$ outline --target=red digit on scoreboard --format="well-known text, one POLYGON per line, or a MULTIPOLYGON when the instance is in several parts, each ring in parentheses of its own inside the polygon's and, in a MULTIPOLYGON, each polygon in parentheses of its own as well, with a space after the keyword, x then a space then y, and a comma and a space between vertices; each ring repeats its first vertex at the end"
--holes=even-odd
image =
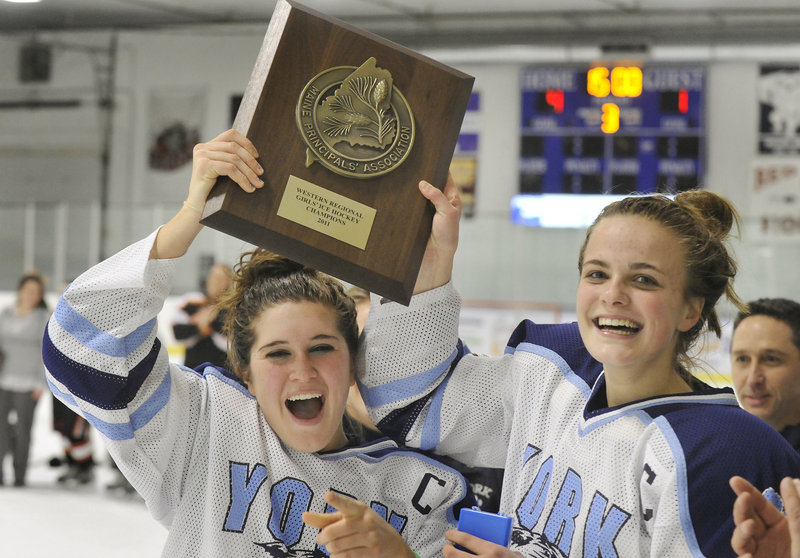
POLYGON ((689 99, 688 90, 684 89, 680 89, 678 93, 678 109, 680 113, 684 114, 688 113, 689 107, 689 99))
POLYGON ((563 90, 559 89, 548 89, 545 94, 545 100, 547 104, 553 107, 554 112, 558 114, 562 114, 564 110, 564 94, 563 90))

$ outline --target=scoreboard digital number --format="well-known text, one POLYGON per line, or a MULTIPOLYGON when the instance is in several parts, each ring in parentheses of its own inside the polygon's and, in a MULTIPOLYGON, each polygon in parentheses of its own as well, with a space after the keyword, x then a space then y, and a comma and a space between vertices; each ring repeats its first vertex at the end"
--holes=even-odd
POLYGON ((521 77, 522 106, 520 184, 520 194, 620 194, 660 192, 670 194, 703 186, 705 147, 704 112, 705 68, 695 66, 640 66, 633 64, 608 64, 585 67, 539 67, 524 70, 521 77))

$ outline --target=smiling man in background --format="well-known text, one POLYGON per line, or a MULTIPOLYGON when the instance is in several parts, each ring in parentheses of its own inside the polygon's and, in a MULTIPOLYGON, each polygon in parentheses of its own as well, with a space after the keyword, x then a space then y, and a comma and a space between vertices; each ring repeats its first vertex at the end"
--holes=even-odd
POLYGON ((782 434, 796 450, 800 451, 800 303, 782 298, 762 298, 750 303, 748 312, 740 312, 734 322, 734 330, 731 345, 731 371, 735 391, 742 407, 749 412, 763 419, 782 434))

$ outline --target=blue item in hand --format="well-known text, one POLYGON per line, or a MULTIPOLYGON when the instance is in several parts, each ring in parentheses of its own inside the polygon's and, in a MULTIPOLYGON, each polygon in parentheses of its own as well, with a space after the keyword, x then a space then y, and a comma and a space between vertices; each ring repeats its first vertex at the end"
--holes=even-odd
MULTIPOLYGON (((504 515, 481 511, 476 506, 471 509, 462 509, 460 513, 458 525, 458 530, 475 536, 502 546, 508 547, 511 538, 512 524, 512 518, 504 515)), ((468 550, 457 545, 456 548, 468 552, 468 550)))

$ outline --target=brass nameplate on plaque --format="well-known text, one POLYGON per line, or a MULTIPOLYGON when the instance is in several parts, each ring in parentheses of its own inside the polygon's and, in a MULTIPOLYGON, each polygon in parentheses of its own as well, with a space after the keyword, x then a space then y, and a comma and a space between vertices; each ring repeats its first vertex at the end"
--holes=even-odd
POLYGON ((375 209, 325 189, 295 176, 290 175, 277 212, 278 216, 285 218, 363 250, 366 246, 376 213, 375 209))

